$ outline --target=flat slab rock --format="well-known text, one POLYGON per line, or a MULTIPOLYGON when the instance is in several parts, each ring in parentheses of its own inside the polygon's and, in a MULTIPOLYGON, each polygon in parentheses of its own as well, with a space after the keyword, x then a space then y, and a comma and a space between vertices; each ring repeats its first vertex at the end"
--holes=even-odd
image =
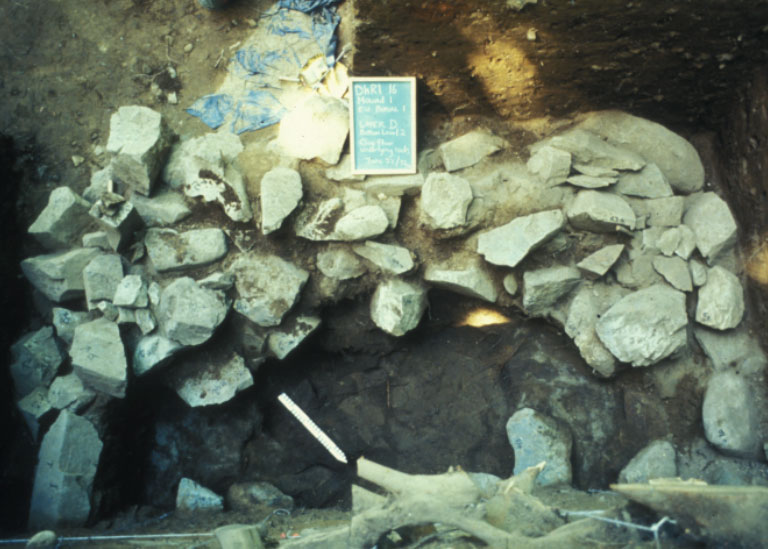
POLYGON ((534 154, 543 146, 550 146, 570 153, 574 163, 584 164, 592 166, 615 170, 637 171, 644 167, 646 163, 645 159, 634 151, 622 146, 611 145, 594 133, 578 128, 574 128, 558 135, 544 140, 531 147, 534 154))
POLYGON ((478 240, 477 251, 489 262, 496 265, 514 267, 532 251, 546 242, 561 230, 565 223, 565 217, 561 210, 549 210, 517 218, 504 225, 480 234, 478 240))
POLYGON ((483 130, 474 130, 464 135, 440 145, 439 150, 444 165, 447 171, 451 172, 471 166, 477 163, 485 157, 507 146, 506 141, 483 130))
POLYGON ((455 261, 447 263, 429 265, 424 274, 424 280, 436 286, 448 289, 467 296, 484 300, 492 303, 496 301, 498 293, 492 280, 478 258, 455 261))
POLYGON ((169 383, 183 401, 192 407, 208 406, 220 404, 229 401, 239 392, 253 385, 253 380, 250 370, 246 367, 244 359, 236 353, 231 354, 203 352, 188 357, 181 361, 174 369, 169 383))
POLYGON ((152 228, 148 230, 144 241, 148 255, 155 269, 159 272, 179 270, 208 264, 218 260, 225 256, 228 250, 225 233, 221 229, 213 228, 195 229, 183 232, 179 232, 173 229, 152 228))
POLYGON ((414 264, 413 259, 409 250, 401 246, 381 243, 373 241, 367 241, 362 245, 357 245, 353 247, 354 253, 368 260, 381 270, 386 273, 397 275, 406 273, 414 268, 414 264))
POLYGON ((622 227, 633 230, 636 224, 636 217, 631 207, 624 199, 617 195, 605 192, 586 190, 578 193, 573 202, 567 209, 568 222, 578 229, 600 232, 613 232, 622 227))
POLYGON ((623 362, 630 363, 634 366, 645 366, 653 364, 685 347, 687 343, 687 334, 686 329, 688 322, 685 304, 685 294, 663 284, 657 284, 648 288, 636 291, 624 297, 605 312, 596 324, 596 331, 600 339, 616 358, 623 362))

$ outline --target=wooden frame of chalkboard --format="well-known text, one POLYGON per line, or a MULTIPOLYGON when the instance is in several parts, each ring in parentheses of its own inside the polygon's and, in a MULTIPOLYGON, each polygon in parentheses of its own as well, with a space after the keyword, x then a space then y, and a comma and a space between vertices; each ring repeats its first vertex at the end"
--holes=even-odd
POLYGON ((416 77, 351 77, 350 82, 350 148, 352 174, 412 174, 417 172, 416 138, 416 77))

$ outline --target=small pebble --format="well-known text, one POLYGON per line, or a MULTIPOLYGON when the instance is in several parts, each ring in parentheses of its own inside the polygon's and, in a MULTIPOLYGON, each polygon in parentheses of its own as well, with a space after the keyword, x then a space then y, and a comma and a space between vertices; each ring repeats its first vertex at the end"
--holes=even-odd
POLYGON ((73 165, 76 167, 80 166, 85 160, 85 158, 81 156, 77 155, 73 155, 71 158, 73 165))
POLYGON ((183 49, 184 52, 187 53, 191 52, 193 50, 194 46, 192 43, 189 43, 185 45, 183 49))
POLYGON ((178 98, 176 92, 169 92, 166 97, 169 104, 178 104, 178 98))
POLYGON ((526 36, 528 41, 536 41, 538 37, 537 29, 533 28, 529 28, 526 36))

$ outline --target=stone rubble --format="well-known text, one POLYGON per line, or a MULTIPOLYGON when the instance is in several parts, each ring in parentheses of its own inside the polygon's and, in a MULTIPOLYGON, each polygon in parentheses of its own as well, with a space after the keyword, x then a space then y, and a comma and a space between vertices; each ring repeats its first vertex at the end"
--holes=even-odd
POLYGON ((230 303, 216 291, 201 287, 194 279, 187 277, 182 277, 176 279, 162 290, 159 304, 157 308, 157 318, 163 329, 164 336, 186 346, 192 346, 199 345, 210 339, 216 329, 224 320, 228 312, 230 303))
POLYGON ((680 291, 689 292, 693 291, 693 285, 687 263, 682 259, 678 257, 670 257, 656 256, 653 261, 653 267, 669 284, 680 291))
POLYGON ((548 241, 562 229, 565 223, 565 217, 561 210, 550 210, 516 218, 504 225, 480 234, 477 245, 477 251, 490 263, 503 266, 515 267, 531 252, 548 241))
POLYGON ((531 271, 526 271, 523 276, 523 307, 530 316, 545 316, 548 310, 554 306, 556 302, 572 291, 581 280, 581 275, 576 267, 566 266, 555 266, 531 271))
POLYGON ((127 362, 124 348, 117 323, 101 318, 79 325, 75 330, 73 341, 69 352, 74 370, 84 383, 95 390, 119 398, 124 398, 127 382, 127 362))
POLYGON ((600 232, 612 232, 624 228, 631 230, 635 229, 636 219, 634 212, 627 202, 619 196, 600 191, 584 190, 577 194, 572 204, 566 211, 569 223, 577 229, 600 232))
POLYGON ((485 157, 500 150, 508 145, 504 140, 484 130, 475 130, 440 145, 439 150, 445 169, 449 172, 460 170, 476 164, 485 157))
POLYGON ((582 260, 576 265, 586 277, 593 279, 603 277, 616 262, 626 247, 622 244, 616 244, 604 247, 594 252, 582 260))
POLYGON ((203 486, 191 479, 185 477, 180 480, 177 490, 176 501, 176 509, 180 511, 223 511, 223 498, 211 490, 203 486))
POLYGON ((493 281, 478 258, 474 257, 468 258, 455 256, 450 263, 432 264, 428 265, 424 273, 424 280, 436 286, 448 289, 467 296, 481 299, 493 303, 497 300, 498 294, 493 281))
POLYGON ((527 163, 527 167, 530 172, 537 175, 546 186, 555 186, 565 182, 569 175, 571 170, 571 153, 549 146, 543 146, 538 149, 530 158, 527 163))
POLYGON ((64 186, 54 189, 50 194, 48 204, 27 231, 34 237, 46 248, 50 250, 65 249, 72 246, 81 236, 84 231, 95 221, 89 214, 90 204, 75 193, 69 187, 64 186))
POLYGON ((100 253, 98 249, 92 248, 76 248, 71 250, 42 255, 26 259, 21 262, 21 267, 24 274, 34 287, 52 301, 58 303, 75 299, 85 296, 82 273, 84 268, 94 257, 100 253))
POLYGON ((374 241, 367 241, 362 245, 353 246, 353 251, 358 255, 371 262, 385 273, 395 275, 403 274, 411 271, 414 267, 414 262, 410 251, 406 248, 394 245, 381 243, 374 241))
POLYGON ((467 180, 461 177, 446 173, 431 173, 427 178, 421 191, 420 207, 424 224, 431 229, 453 229, 466 224, 467 211, 473 199, 472 190, 467 180))
POLYGON ((164 229, 152 228, 147 231, 144 242, 149 257, 154 268, 159 272, 179 270, 205 265, 215 262, 225 256, 228 249, 224 232, 218 228, 195 229, 181 232, 168 228, 164 229))
POLYGON ((38 386, 31 392, 17 402, 17 407, 26 423, 33 440, 37 440, 38 438, 40 423, 40 419, 52 409, 53 407, 48 398, 48 392, 46 388, 42 386, 38 386))
POLYGON ((643 198, 655 199, 673 196, 673 191, 664 174, 655 164, 648 164, 643 169, 638 172, 628 172, 622 173, 618 180, 615 190, 621 194, 643 198))
POLYGON ((423 286, 396 278, 381 283, 376 289, 371 300, 371 318, 378 327, 390 334, 396 336, 401 336, 415 328, 419 323, 427 305, 427 292, 423 286))
POLYGON ((508 420, 506 426, 507 437, 515 453, 514 475, 518 474, 545 461, 544 468, 536 479, 536 484, 540 486, 548 486, 571 483, 572 477, 571 459, 572 439, 571 433, 554 419, 530 408, 524 408, 515 412, 508 420))
POLYGON ((239 392, 253 386, 253 379, 250 371, 245 365, 244 359, 239 354, 210 356, 207 352, 185 357, 178 366, 170 383, 173 388, 182 400, 192 407, 217 405, 230 400, 239 392))
POLYGON ((119 284, 123 278, 123 268, 121 256, 116 254, 99 254, 90 261, 85 267, 82 272, 82 277, 87 305, 89 310, 96 308, 98 303, 102 301, 106 301, 111 302, 119 284))
POLYGON ((269 334, 267 341, 267 345, 271 354, 280 360, 285 358, 319 327, 321 321, 320 317, 307 315, 299 315, 282 326, 269 334))
POLYGON ((694 233, 698 250, 711 266, 721 253, 726 251, 735 244, 737 235, 737 225, 727 204, 713 192, 705 192, 691 196, 687 203, 683 221, 694 233))

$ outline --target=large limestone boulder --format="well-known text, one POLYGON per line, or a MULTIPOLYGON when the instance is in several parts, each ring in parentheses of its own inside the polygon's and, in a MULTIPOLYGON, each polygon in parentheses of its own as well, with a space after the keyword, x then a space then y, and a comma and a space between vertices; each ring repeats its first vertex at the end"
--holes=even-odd
POLYGON ((427 305, 427 290, 420 285, 395 278, 381 283, 376 290, 371 301, 371 318, 378 327, 390 334, 396 336, 401 336, 413 329, 418 325, 427 305))
POLYGON ((545 243, 561 230, 565 223, 565 217, 561 210, 549 210, 517 218, 504 225, 480 234, 476 250, 489 262, 496 265, 514 267, 528 255, 533 250, 545 243))
POLYGON ((751 458, 757 457, 761 449, 761 440, 756 409, 756 402, 747 380, 732 370, 715 373, 708 382, 702 407, 702 419, 707 440, 723 452, 740 457, 751 458))
POLYGON ((422 221, 431 229, 453 229, 464 225, 467 220, 467 211, 473 199, 472 189, 468 181, 461 177, 449 174, 432 172, 428 175, 421 192, 420 208, 422 221))
POLYGON ((572 478, 571 454, 572 444, 572 437, 569 430, 554 419, 529 408, 524 408, 515 412, 509 419, 506 425, 507 436, 515 454, 514 474, 518 475, 526 469, 537 465, 543 461, 547 464, 535 480, 538 486, 547 486, 561 484, 570 485, 572 478))
POLYGON ((94 426, 86 419, 64 410, 45 435, 39 450, 29 514, 29 529, 36 530, 47 528, 80 527, 85 525, 91 510, 91 493, 101 451, 103 446, 94 426))
POLYGON ((732 214, 726 202, 713 192, 707 192, 694 195, 689 198, 684 216, 683 221, 695 234, 697 248, 710 265, 715 261, 719 254, 729 249, 735 244, 737 236, 737 226, 732 214))
POLYGON ((158 112, 143 106, 122 106, 110 117, 110 132, 106 148, 113 156, 111 163, 113 177, 144 195, 150 195, 167 156, 173 135, 158 112))
POLYGON ((216 329, 223 321, 229 309, 229 302, 218 292, 202 287, 189 277, 182 277, 175 280, 163 289, 160 298, 160 302, 157 308, 157 319, 161 327, 161 333, 168 338, 186 346, 202 344, 210 338, 216 329))
POLYGON ((89 225, 93 224, 93 219, 89 214, 90 204, 66 186, 55 188, 50 194, 47 206, 39 215, 29 229, 29 233, 44 246, 48 249, 53 250, 64 249, 69 247, 76 242, 89 225))
POLYGON ((682 193, 692 193, 701 189, 704 181, 704 169, 698 154, 693 146, 683 138, 657 123, 618 111, 601 111, 588 114, 578 127, 592 132, 604 138, 610 143, 627 148, 641 155, 644 159, 657 165, 675 190, 682 193))
POLYGON ((300 294, 309 277, 307 272, 274 255, 264 255, 251 252, 239 255, 228 268, 235 276, 235 285, 238 295, 234 307, 237 312, 259 325, 267 327, 279 325, 283 317, 298 300, 300 294))
POLYGON ((117 324, 104 318, 100 318, 76 327, 72 345, 69 351, 73 367, 78 376, 89 386, 98 391, 120 398, 124 397, 127 383, 127 363, 124 349, 117 324))
POLYGON ((596 331, 600 339, 615 357, 634 366, 645 366, 653 364, 685 347, 687 343, 687 334, 686 329, 688 322, 685 304, 685 294, 663 284, 657 284, 648 288, 634 292, 622 298, 603 314, 596 324, 596 331))
POLYGON ((173 229, 153 228, 148 230, 144 241, 148 255, 155 269, 159 272, 171 271, 194 267, 208 264, 218 260, 225 256, 227 252, 226 234, 219 228, 210 228, 196 229, 180 232, 173 229))
POLYGON ((79 248, 63 252, 42 255, 26 259, 21 262, 22 271, 32 285, 49 299, 57 303, 84 296, 84 289, 82 272, 85 266, 101 251, 95 248, 79 248))
POLYGON ((714 329, 723 330, 734 328, 741 322, 745 308, 743 290, 739 280, 734 274, 720 266, 716 266, 708 270, 706 283, 698 290, 698 300, 695 319, 699 323, 714 329))
POLYGON ((29 394, 37 387, 47 387, 54 378, 63 360, 64 356, 53 335, 53 329, 48 326, 25 335, 11 346, 13 361, 10 367, 10 372, 12 377, 17 398, 21 398, 29 394))

